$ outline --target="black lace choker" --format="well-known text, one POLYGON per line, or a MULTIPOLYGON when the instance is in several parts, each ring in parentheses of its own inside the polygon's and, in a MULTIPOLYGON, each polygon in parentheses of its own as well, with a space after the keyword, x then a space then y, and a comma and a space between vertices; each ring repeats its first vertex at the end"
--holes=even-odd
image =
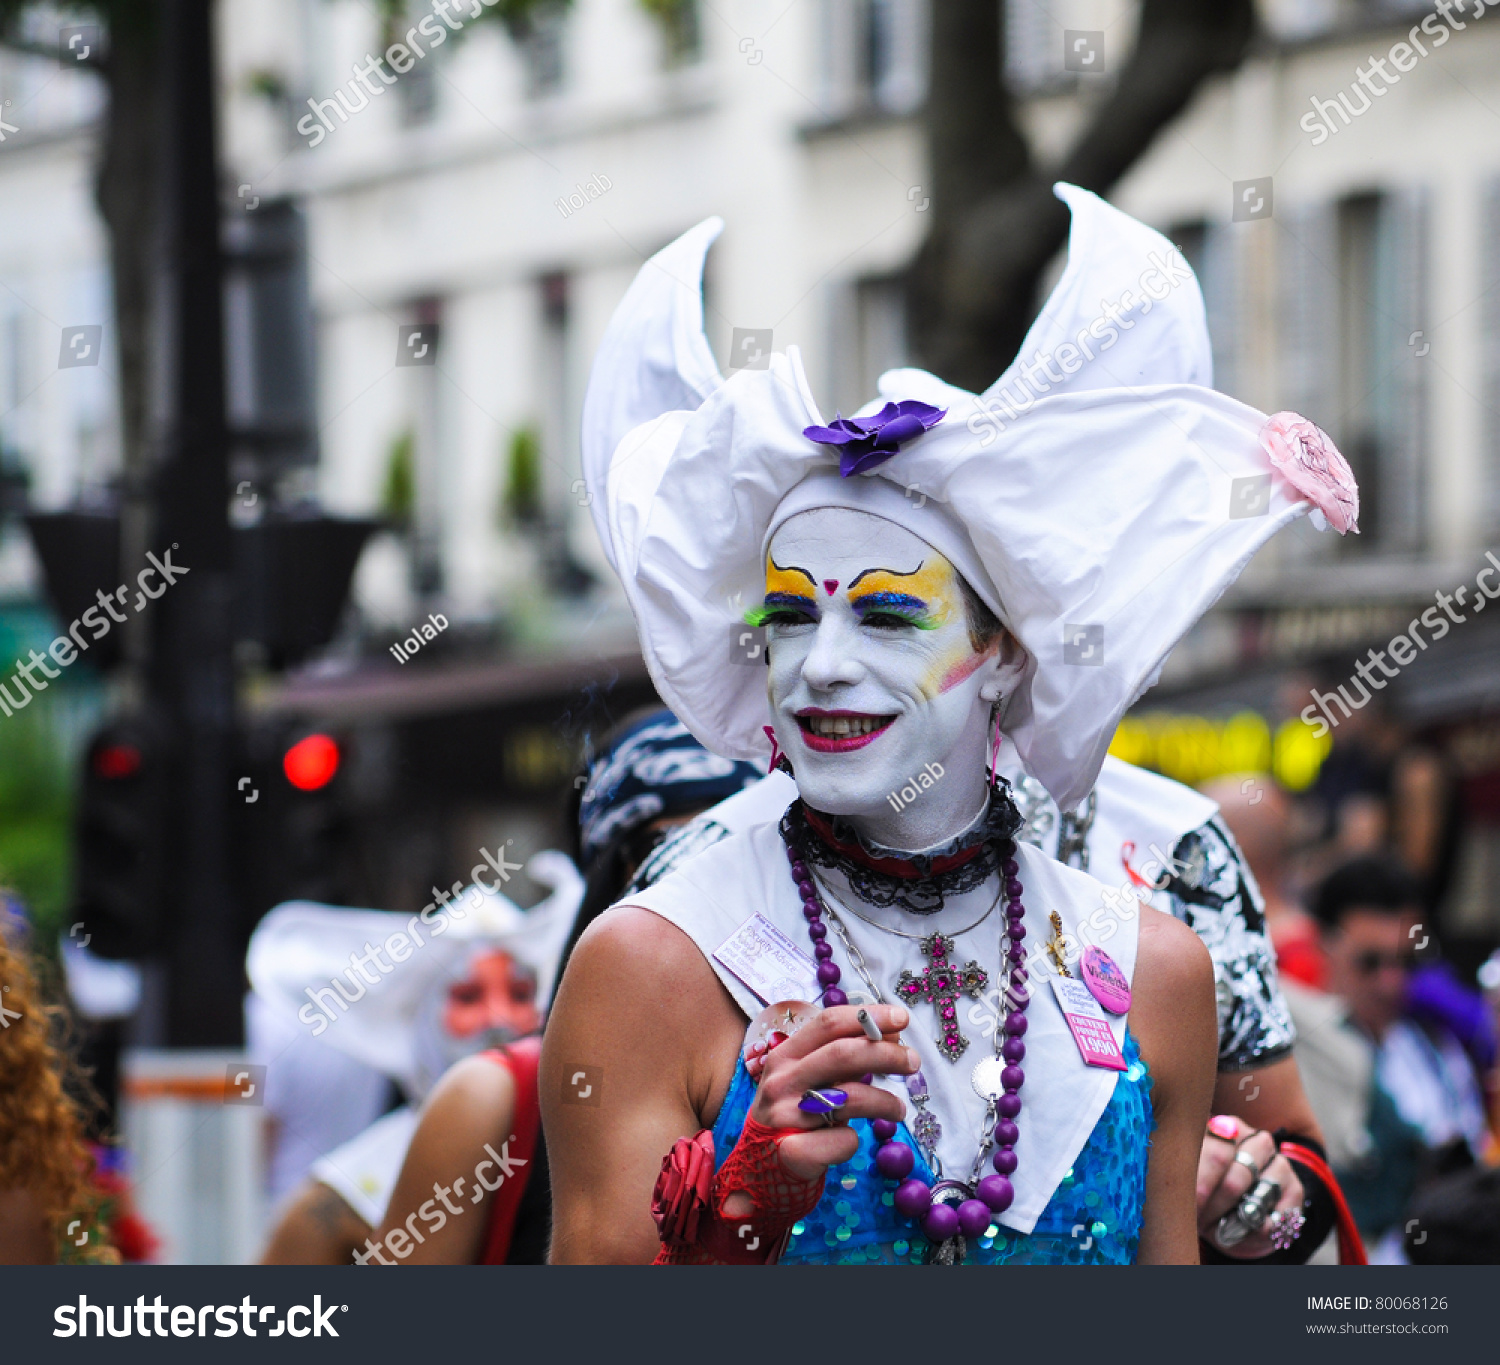
POLYGON ((1000 777, 979 820, 945 846, 915 854, 885 848, 866 839, 842 817, 821 813, 796 800, 781 818, 781 837, 811 865, 840 872, 857 898, 880 909, 893 906, 916 915, 934 915, 944 908, 947 896, 964 894, 980 887, 993 875, 1003 854, 1008 851, 1022 820, 1006 781, 1000 777))

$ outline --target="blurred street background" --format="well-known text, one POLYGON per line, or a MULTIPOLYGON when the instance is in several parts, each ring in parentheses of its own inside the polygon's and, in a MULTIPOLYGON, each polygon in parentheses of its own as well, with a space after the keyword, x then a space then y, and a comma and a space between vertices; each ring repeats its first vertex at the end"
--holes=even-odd
MULTIPOLYGON (((1262 831, 1273 935, 1295 938, 1313 885, 1348 856, 1386 850, 1421 880, 1422 962, 1444 961, 1466 988, 1500 990, 1500 611, 1483 613, 1486 551, 1500 555, 1500 16, 1397 0, 314 0, 113 0, 70 6, 0 0, 0 830, 0 879, 14 926, 70 987, 97 1084, 133 1139, 135 1180, 168 1260, 250 1260, 273 1198, 274 1124, 224 1076, 246 1053, 244 947, 262 914, 290 898, 411 912, 495 847, 515 862, 570 842, 566 802, 590 740, 652 696, 622 597, 597 542, 577 444, 588 365, 611 313, 644 258, 711 213, 728 223, 707 264, 706 330, 724 372, 796 344, 824 413, 863 405, 883 369, 914 362, 977 390, 1004 370, 1060 266, 1068 219, 1047 186, 1069 178, 1168 234, 1199 275, 1213 339, 1217 387, 1265 411, 1297 410, 1331 434, 1361 483, 1361 535, 1337 539, 1299 522, 1277 537, 1182 645, 1117 736, 1115 753, 1194 785, 1218 780, 1262 831), (1359 663, 1426 614, 1423 648, 1357 687, 1359 663)), ((520 873, 505 888, 523 906, 544 894, 520 873)))

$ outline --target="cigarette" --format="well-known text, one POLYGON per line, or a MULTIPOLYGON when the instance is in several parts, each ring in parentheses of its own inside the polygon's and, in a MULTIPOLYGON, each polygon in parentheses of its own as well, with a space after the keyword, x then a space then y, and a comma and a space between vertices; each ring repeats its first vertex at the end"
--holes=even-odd
POLYGON ((861 1008, 857 1013, 857 1018, 867 1038, 873 1042, 881 1041, 883 1036, 880 1028, 874 1021, 867 1009, 861 1008))

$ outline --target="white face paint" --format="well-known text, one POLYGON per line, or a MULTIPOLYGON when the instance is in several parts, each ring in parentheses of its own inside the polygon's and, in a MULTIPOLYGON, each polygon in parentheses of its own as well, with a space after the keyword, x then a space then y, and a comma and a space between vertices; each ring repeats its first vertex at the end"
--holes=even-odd
POLYGON ((910 531, 868 513, 827 507, 798 514, 779 528, 768 550, 766 605, 750 615, 767 626, 769 656, 768 694, 778 743, 792 761, 801 795, 816 809, 848 817, 866 836, 888 847, 915 851, 937 845, 967 827, 983 803, 990 703, 1019 671, 1020 663, 1004 663, 999 642, 978 653, 971 643, 960 577, 946 558, 910 531))

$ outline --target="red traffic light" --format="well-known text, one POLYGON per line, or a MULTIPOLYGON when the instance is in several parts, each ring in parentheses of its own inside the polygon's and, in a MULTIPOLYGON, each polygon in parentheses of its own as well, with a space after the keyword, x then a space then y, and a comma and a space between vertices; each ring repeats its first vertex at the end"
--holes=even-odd
POLYGON ((115 743, 106 745, 97 750, 93 757, 93 767, 96 775, 107 780, 117 780, 132 777, 138 773, 142 765, 142 754, 138 748, 129 744, 115 743))
POLYGON ((312 791, 320 789, 333 779, 338 769, 340 756, 337 743, 329 736, 315 733, 305 737, 288 749, 283 758, 283 768, 288 781, 299 790, 312 791))

